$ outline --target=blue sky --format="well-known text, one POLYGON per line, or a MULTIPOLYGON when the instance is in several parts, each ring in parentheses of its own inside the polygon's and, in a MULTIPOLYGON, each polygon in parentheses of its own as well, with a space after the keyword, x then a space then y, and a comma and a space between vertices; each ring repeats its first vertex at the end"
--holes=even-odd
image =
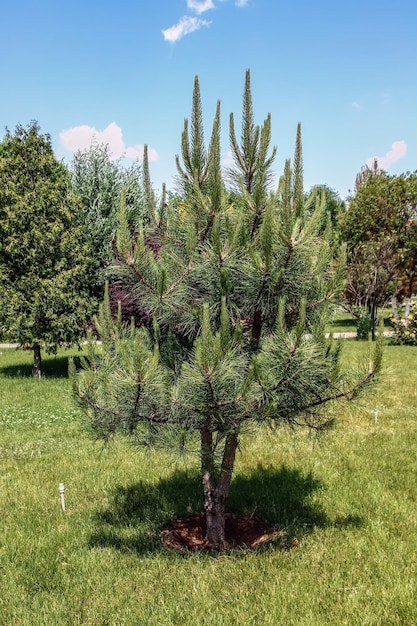
POLYGON ((0 125, 13 130, 17 123, 25 125, 35 118, 51 137, 57 157, 69 161, 72 150, 88 147, 92 138, 109 144, 115 157, 141 158, 144 143, 150 147, 151 175, 157 190, 163 181, 171 188, 184 118, 190 116, 194 75, 199 75, 208 142, 217 99, 222 105, 223 160, 228 161, 228 115, 233 111, 239 129, 245 70, 250 68, 256 123, 262 123, 269 111, 272 117, 272 141, 278 148, 276 163, 277 180, 282 171, 285 159, 293 156, 297 122, 302 123, 305 187, 325 183, 345 197, 353 187, 356 174, 368 160, 378 156, 380 165, 393 174, 417 170, 417 0, 352 0, 348 2, 321 0, 125 0, 114 2, 89 0, 16 0, 2 3, 0 49, 0 125))

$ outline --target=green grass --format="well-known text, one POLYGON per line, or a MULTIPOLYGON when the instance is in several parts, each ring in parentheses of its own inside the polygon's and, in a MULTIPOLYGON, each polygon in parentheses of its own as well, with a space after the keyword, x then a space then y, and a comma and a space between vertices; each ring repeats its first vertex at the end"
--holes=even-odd
MULTIPOLYGON (((44 362, 50 375, 37 381, 29 377, 31 353, 3 349, 0 359, 0 622, 1 626, 76 625, 142 626, 187 625, 384 626, 417 624, 417 561, 415 545, 417 530, 417 476, 416 415, 417 393, 416 348, 386 345, 381 382, 372 393, 355 404, 338 407, 336 428, 318 440, 284 429, 275 434, 265 431, 243 441, 232 487, 229 510, 257 515, 299 539, 299 547, 284 551, 274 544, 254 552, 243 551, 215 556, 200 554, 185 556, 163 551, 157 531, 173 517, 202 509, 197 458, 178 459, 162 452, 144 454, 120 439, 105 449, 91 438, 70 398, 66 367, 66 352, 44 362), (58 483, 65 482, 66 512, 60 510, 58 483), (378 423, 374 424, 373 407, 380 409, 378 423)), ((362 342, 345 341, 345 359, 352 364, 366 347, 362 342)))
MULTIPOLYGON (((337 333, 356 332, 357 328, 355 318, 347 312, 337 312, 333 317, 330 323, 328 328, 329 332, 337 333)), ((379 314, 382 315, 384 324, 384 330, 388 331, 392 330, 392 326, 391 322, 389 318, 390 314, 390 310, 386 309, 383 311, 381 310, 379 314)))

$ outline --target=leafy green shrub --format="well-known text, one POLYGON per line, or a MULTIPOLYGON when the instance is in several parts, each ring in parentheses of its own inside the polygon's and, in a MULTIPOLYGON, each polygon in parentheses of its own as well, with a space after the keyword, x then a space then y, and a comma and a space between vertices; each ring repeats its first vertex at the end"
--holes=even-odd
POLYGON ((366 312, 362 312, 360 316, 358 317, 356 322, 357 334, 357 339, 360 340, 368 339, 368 337, 372 330, 372 320, 370 314, 366 312))

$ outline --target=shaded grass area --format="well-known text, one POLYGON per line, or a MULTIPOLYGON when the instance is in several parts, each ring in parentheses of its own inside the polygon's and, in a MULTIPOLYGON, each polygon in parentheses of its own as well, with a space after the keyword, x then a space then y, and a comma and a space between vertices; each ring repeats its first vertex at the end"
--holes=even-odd
MULTIPOLYGON (((0 371, 2 376, 7 377, 32 377, 33 355, 33 351, 29 349, 27 350, 9 348, 0 350, 0 371)), ((70 348, 65 350, 61 349, 57 355, 42 353, 42 375, 49 378, 68 378, 68 359, 70 356, 74 358, 75 362, 79 364, 79 359, 83 349, 70 348)))
MULTIPOLYGON (((23 375, 12 375, 11 366, 21 373, 31 354, 5 350, 0 357, 0 545, 0 624, 39 625, 231 625, 241 624, 306 626, 343 625, 409 625, 417 622, 417 559, 415 555, 417 482, 416 412, 417 394, 416 348, 386 345, 381 383, 358 403, 338 407, 336 428, 320 439, 286 429, 266 430, 244 437, 237 461, 228 510, 238 513, 254 514, 299 540, 299 547, 285 552, 275 543, 256 551, 227 553, 216 557, 205 554, 186 556, 163 551, 158 531, 173 518, 202 510, 197 456, 182 459, 162 451, 144 454, 120 438, 106 448, 93 440, 85 429, 81 416, 72 404, 62 362, 57 371, 62 373, 39 380, 23 375), (65 483, 66 512, 60 510, 58 483, 65 483), (373 408, 379 408, 378 424, 374 423, 373 408)), ((364 350, 363 343, 345 342, 345 360, 352 364, 364 350)), ((60 352, 57 364, 68 356, 60 352)))
MULTIPOLYGON (((328 331, 331 332, 343 333, 344 332, 356 332, 357 328, 357 320, 353 316, 346 312, 337 312, 333 317, 328 326, 328 331)), ((386 309, 378 314, 382 316, 384 329, 386 331, 392 331, 393 327, 390 318, 390 311, 386 309)))
MULTIPOLYGON (((95 531, 90 538, 90 545, 94 547, 111 547, 130 552, 135 551, 142 554, 152 551, 161 551, 161 545, 158 531, 174 518, 183 517, 189 512, 202 511, 200 480, 197 472, 177 469, 170 477, 161 479, 154 485, 143 480, 127 486, 117 484, 109 507, 97 514, 95 531), (136 529, 133 535, 128 531, 132 526, 136 529)), ((248 475, 239 474, 234 481, 228 506, 229 513, 256 515, 273 527, 285 528, 290 537, 304 536, 312 532, 316 527, 323 528, 335 524, 341 527, 350 525, 357 526, 361 524, 359 516, 348 516, 344 519, 330 520, 317 501, 314 505, 310 500, 314 491, 320 487, 320 483, 309 473, 305 475, 299 469, 282 466, 278 468, 259 466, 248 475)))

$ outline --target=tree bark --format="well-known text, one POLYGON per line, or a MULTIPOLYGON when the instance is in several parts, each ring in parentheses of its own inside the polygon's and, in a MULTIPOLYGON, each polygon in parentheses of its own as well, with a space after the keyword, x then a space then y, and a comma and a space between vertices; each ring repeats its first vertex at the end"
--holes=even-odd
POLYGON ((33 364, 32 373, 33 377, 40 377, 41 375, 41 363, 42 365, 41 356, 41 348, 40 344, 36 343, 33 346, 34 360, 33 364))
POLYGON ((202 468, 202 480, 204 495, 204 504, 206 519, 206 537, 208 545, 213 548, 219 550, 223 550, 227 547, 227 543, 225 533, 225 503, 229 495, 231 479, 234 465, 238 441, 236 434, 234 432, 227 434, 223 455, 222 463, 219 475, 216 481, 213 459, 213 434, 207 429, 202 429, 201 434, 202 468))
POLYGON ((259 307, 256 307, 254 314, 254 317, 252 325, 251 347, 255 352, 258 348, 261 336, 263 320, 261 311, 259 307))

